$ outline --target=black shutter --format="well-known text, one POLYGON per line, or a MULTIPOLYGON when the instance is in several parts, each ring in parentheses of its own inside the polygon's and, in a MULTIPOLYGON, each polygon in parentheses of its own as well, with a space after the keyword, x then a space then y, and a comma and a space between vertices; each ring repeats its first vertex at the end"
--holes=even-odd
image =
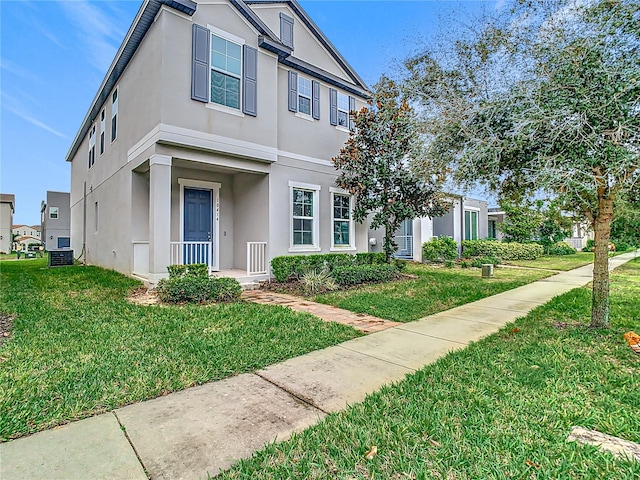
POLYGON ((353 112, 355 112, 356 108, 355 98, 351 96, 349 96, 349 128, 351 131, 355 130, 355 123, 353 117, 353 112))
POLYGON ((312 81, 312 115, 314 119, 319 120, 320 118, 320 84, 316 81, 312 81))
POLYGON ((337 98, 337 90, 329 88, 330 96, 330 124, 338 126, 338 121, 337 98))
POLYGON ((283 13, 280 13, 280 39, 283 44, 288 47, 292 49, 294 48, 294 42, 293 31, 294 19, 290 17, 283 13))
POLYGON ((297 90, 298 82, 298 78, 297 73, 293 71, 289 71, 288 90, 289 90, 288 101, 288 107, 289 111, 296 112, 298 111, 297 105, 298 101, 298 94, 297 90))
POLYGON ((210 31, 206 28, 193 23, 192 32, 192 74, 191 97, 194 100, 206 103, 209 101, 209 93, 210 89, 208 80, 209 76, 210 40, 210 31))
POLYGON ((243 47, 243 113, 253 116, 257 116, 257 50, 251 46, 245 45, 243 47))

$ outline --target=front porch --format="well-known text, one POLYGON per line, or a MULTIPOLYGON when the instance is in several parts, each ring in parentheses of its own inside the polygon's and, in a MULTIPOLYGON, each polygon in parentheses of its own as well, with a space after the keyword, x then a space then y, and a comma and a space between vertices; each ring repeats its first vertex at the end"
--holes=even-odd
POLYGON ((242 284, 269 277, 268 227, 269 177, 263 172, 210 164, 162 155, 152 155, 148 163, 132 171, 132 213, 131 274, 152 285, 168 275, 167 266, 173 265, 206 264, 210 275, 229 276, 240 279, 242 284))

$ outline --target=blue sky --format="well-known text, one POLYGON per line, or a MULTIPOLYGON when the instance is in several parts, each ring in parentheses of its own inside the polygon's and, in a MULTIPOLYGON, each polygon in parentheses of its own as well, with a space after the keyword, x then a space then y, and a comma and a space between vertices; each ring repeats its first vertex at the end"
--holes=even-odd
MULTIPOLYGON (((98 88, 142 1, 115 0, 107 1, 22 1, 0 0, 0 192, 16 194, 16 208, 14 224, 40 224, 40 202, 45 198, 47 190, 70 191, 70 164, 65 161, 65 156, 98 88)), ((413 52, 437 30, 441 20, 455 10, 464 12, 495 4, 492 0, 467 2, 441 1, 349 1, 301 0, 301 5, 366 82, 372 86, 382 73, 392 73, 397 62, 413 52)))

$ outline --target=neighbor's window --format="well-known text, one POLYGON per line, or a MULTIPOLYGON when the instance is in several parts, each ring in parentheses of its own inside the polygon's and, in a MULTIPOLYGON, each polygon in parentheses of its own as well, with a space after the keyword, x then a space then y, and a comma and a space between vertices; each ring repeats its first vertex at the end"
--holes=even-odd
POLYGON ((220 37, 216 35, 212 34, 211 49, 211 102, 226 106, 231 108, 240 109, 241 55, 242 49, 240 45, 220 37))
POLYGON ((478 212, 465 210, 465 240, 478 240, 478 212))
POLYGON ((57 219, 59 214, 59 208, 57 207, 51 206, 53 207, 49 207, 49 218, 52 219, 57 219))
POLYGON ((117 137, 117 128, 118 106, 118 91, 117 89, 113 92, 112 96, 111 119, 111 142, 115 141, 117 137))
POLYGON ((349 96, 339 93, 337 95, 338 117, 338 125, 348 128, 349 124, 349 96))
POLYGON ((298 111, 303 114, 311 115, 311 108, 312 86, 311 81, 298 75, 298 111))
POLYGON ((333 247, 344 247, 351 246, 351 199, 350 195, 337 193, 332 193, 333 201, 332 221, 333 225, 333 247))
POLYGON ((88 168, 90 168, 94 165, 95 161, 95 145, 96 141, 95 137, 96 129, 95 125, 93 125, 89 133, 89 141, 88 164, 88 168))
POLYGON ((101 113, 100 120, 100 152, 101 156, 104 153, 105 149, 105 110, 103 109, 101 113))

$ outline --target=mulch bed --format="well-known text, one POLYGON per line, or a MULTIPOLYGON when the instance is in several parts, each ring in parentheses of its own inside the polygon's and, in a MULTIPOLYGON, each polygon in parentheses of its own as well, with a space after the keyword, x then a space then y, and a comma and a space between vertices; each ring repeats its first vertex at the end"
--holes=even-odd
POLYGON ((0 346, 10 337, 10 333, 13 323, 14 315, 6 314, 0 312, 0 346))

